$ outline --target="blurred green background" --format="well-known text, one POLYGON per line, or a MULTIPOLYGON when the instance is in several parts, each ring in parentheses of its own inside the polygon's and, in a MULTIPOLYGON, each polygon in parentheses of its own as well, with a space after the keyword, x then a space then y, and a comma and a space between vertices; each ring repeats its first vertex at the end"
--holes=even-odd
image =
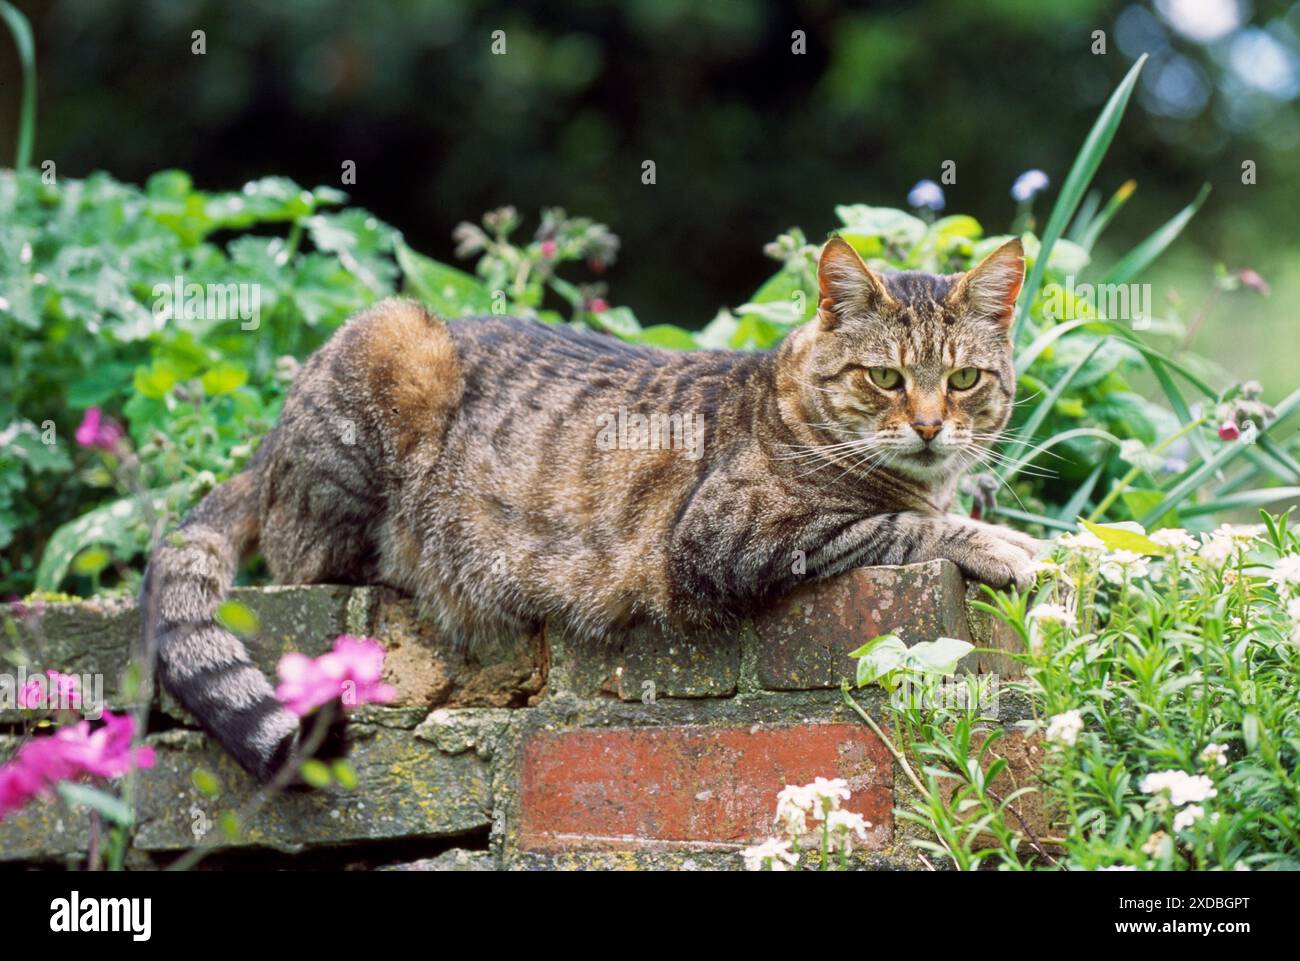
MULTIPOLYGON (((1293 305, 1300 297, 1300 253, 1296 247, 1300 3, 1194 0, 1117 3, 1094 0, 956 0, 845 5, 828 2, 633 0, 623 3, 415 2, 188 0, 18 0, 36 30, 40 92, 36 160, 53 159, 64 177, 102 169, 134 183, 165 167, 186 168, 201 187, 226 190, 265 173, 339 187, 343 161, 356 162, 352 199, 401 229, 414 248, 452 261, 452 227, 500 204, 513 203, 531 218, 545 204, 604 220, 624 241, 619 263, 605 274, 615 301, 632 307, 644 322, 700 327, 723 305, 740 303, 772 271, 761 245, 796 223, 816 238, 832 226, 836 202, 904 206, 909 187, 955 160, 957 183, 945 186, 948 212, 970 212, 992 233, 1008 229, 1015 211, 1009 188, 1020 171, 1041 167, 1053 180, 1041 218, 1102 103, 1140 52, 1151 53, 1135 101, 1095 183, 1106 196, 1131 176, 1139 187, 1099 254, 1104 263, 1130 247, 1211 183, 1214 193, 1183 237, 1150 275, 1157 312, 1166 304, 1199 324, 1195 343, 1238 375, 1262 378, 1272 399, 1296 384, 1293 305), (1215 264, 1257 270, 1273 289, 1269 298, 1213 297, 1215 264), (647 158, 658 166, 655 186, 640 182, 647 158), (192 31, 205 31, 206 54, 192 54, 192 31), (1258 183, 1242 184, 1242 163, 1256 163, 1258 183), (506 55, 490 51, 495 30, 505 30, 506 55), (791 52, 795 30, 806 32, 806 54, 791 52), (1106 54, 1094 53, 1095 31, 1104 31, 1106 54)), ((18 68, 7 37, 0 44, 0 157, 12 157, 18 106, 18 68)))

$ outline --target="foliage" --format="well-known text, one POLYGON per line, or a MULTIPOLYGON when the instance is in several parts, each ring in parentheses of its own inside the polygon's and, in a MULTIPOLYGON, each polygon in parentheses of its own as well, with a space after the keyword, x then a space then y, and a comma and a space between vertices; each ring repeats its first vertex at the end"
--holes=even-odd
MULTIPOLYGON (((1004 693, 1026 696, 1034 719, 1024 733, 1041 736, 1047 755, 1039 783, 1001 797, 991 785, 1006 763, 993 747, 1006 732, 977 697, 962 705, 896 700, 889 709, 906 754, 920 761, 919 800, 899 814, 928 830, 919 846, 932 858, 967 870, 989 864, 1005 868, 1257 870, 1300 867, 1300 597, 1300 538, 1284 516, 1264 515, 1265 525, 1221 528, 1197 541, 1176 528, 1159 531, 1145 553, 1109 548, 1096 534, 1066 535, 1058 539, 1035 600, 993 593, 980 607, 1003 621, 1021 641, 1025 680, 1004 684, 1004 693), (1035 837, 1020 817, 1017 799, 1032 790, 1042 791, 1058 837, 1035 837)), ((1146 535, 1134 527, 1110 530, 1131 546, 1146 535)))
MULTIPOLYGON (((568 279, 574 269, 601 276, 617 256, 618 240, 601 224, 548 208, 530 239, 519 239, 520 217, 508 206, 455 229, 460 256, 477 258, 473 275, 422 255, 406 246, 400 233, 326 186, 307 191, 281 176, 253 181, 237 192, 206 193, 181 171, 163 171, 138 188, 99 173, 79 181, 21 168, 0 173, 0 363, 13 385, 0 399, 0 591, 59 590, 71 573, 80 591, 108 584, 133 590, 149 540, 211 487, 242 468, 273 421, 298 364, 349 315, 381 297, 404 291, 452 319, 497 312, 592 327, 614 337, 675 349, 769 349, 816 311, 816 246, 794 227, 765 249, 781 266, 747 301, 693 332, 667 323, 644 327, 629 308, 610 306, 603 283, 568 279), (65 441, 86 411, 126 421, 130 442, 75 450, 65 441), (110 563, 74 563, 90 547, 107 552, 110 563)), ((1203 525, 1215 512, 1296 497, 1300 467, 1292 450, 1269 435, 1300 403, 1300 391, 1272 410, 1259 402, 1257 385, 1212 384, 1213 364, 1154 346, 1155 337, 1181 333, 1177 319, 1103 315, 1075 284, 1078 277, 1129 284, 1169 245, 1204 199, 1204 193, 1108 270, 1092 269, 1092 246, 1133 192, 1127 184, 1104 206, 1088 200, 1088 185, 1118 127, 1141 60, 1108 102, 1081 150, 1047 223, 1048 252, 1029 229, 1021 231, 1030 271, 1018 316, 1017 369, 1024 394, 1006 441, 962 490, 963 509, 1068 530, 1078 517, 1203 525), (1163 405, 1143 397, 1138 380, 1158 385, 1163 405)), ((1006 239, 970 218, 849 204, 836 207, 840 233, 875 267, 950 272, 968 268, 1006 239)), ((1022 200, 1016 226, 1032 224, 1032 192, 1022 200)), ((1240 277, 1224 274, 1224 290, 1242 286, 1240 277)))

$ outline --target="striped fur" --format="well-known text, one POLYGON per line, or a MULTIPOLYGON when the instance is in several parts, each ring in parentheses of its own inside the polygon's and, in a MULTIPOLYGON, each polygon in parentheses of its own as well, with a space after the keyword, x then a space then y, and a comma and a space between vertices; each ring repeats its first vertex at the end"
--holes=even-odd
POLYGON ((1022 275, 1019 244, 1008 244, 969 275, 875 274, 841 241, 833 240, 822 255, 820 313, 772 352, 668 352, 565 327, 496 317, 445 324, 410 302, 387 301, 355 317, 303 365, 278 422, 246 471, 211 493, 150 561, 145 599, 166 685, 251 772, 267 778, 296 742, 297 720, 280 708, 239 641, 211 620, 242 557, 259 546, 277 582, 385 583, 413 595, 446 635, 470 646, 495 642, 550 620, 581 634, 603 638, 643 621, 686 630, 744 614, 801 581, 864 565, 949 557, 969 575, 999 586, 1029 582, 1036 542, 1016 532, 945 514, 961 471, 986 451, 1010 414, 1015 384, 1006 329, 1022 275), (667 415, 656 448, 640 447, 635 416, 667 415), (869 366, 906 371, 907 389, 880 390, 867 377, 869 366), (970 390, 950 390, 949 373, 972 365, 982 374, 970 390))

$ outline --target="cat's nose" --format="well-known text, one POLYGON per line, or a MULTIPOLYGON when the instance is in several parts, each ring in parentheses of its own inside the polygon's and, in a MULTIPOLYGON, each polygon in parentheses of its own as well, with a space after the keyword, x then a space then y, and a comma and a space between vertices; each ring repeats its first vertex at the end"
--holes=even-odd
POLYGON ((943 425, 941 420, 920 420, 911 422, 911 426, 916 433, 928 444, 937 436, 942 429, 943 425))

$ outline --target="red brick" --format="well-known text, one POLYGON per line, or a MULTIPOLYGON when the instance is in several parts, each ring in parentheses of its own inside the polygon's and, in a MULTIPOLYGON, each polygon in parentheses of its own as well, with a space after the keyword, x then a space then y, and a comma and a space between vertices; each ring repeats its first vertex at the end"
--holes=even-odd
POLYGON ((832 579, 803 586, 753 620, 758 646, 757 669, 760 685, 772 690, 803 690, 839 687, 843 679, 852 679, 857 665, 847 654, 880 634, 894 632, 908 645, 942 636, 970 640, 970 631, 965 608, 966 587, 956 566, 944 560, 894 567, 858 568, 832 579))
POLYGON ((849 724, 798 724, 739 727, 682 726, 630 729, 588 729, 534 734, 523 748, 520 783, 520 845, 529 850, 625 849, 678 847, 723 848, 772 836, 776 793, 787 784, 806 784, 821 776, 846 778, 853 796, 845 805, 873 822, 865 848, 875 851, 892 841, 893 764, 885 746, 867 728, 849 724))

